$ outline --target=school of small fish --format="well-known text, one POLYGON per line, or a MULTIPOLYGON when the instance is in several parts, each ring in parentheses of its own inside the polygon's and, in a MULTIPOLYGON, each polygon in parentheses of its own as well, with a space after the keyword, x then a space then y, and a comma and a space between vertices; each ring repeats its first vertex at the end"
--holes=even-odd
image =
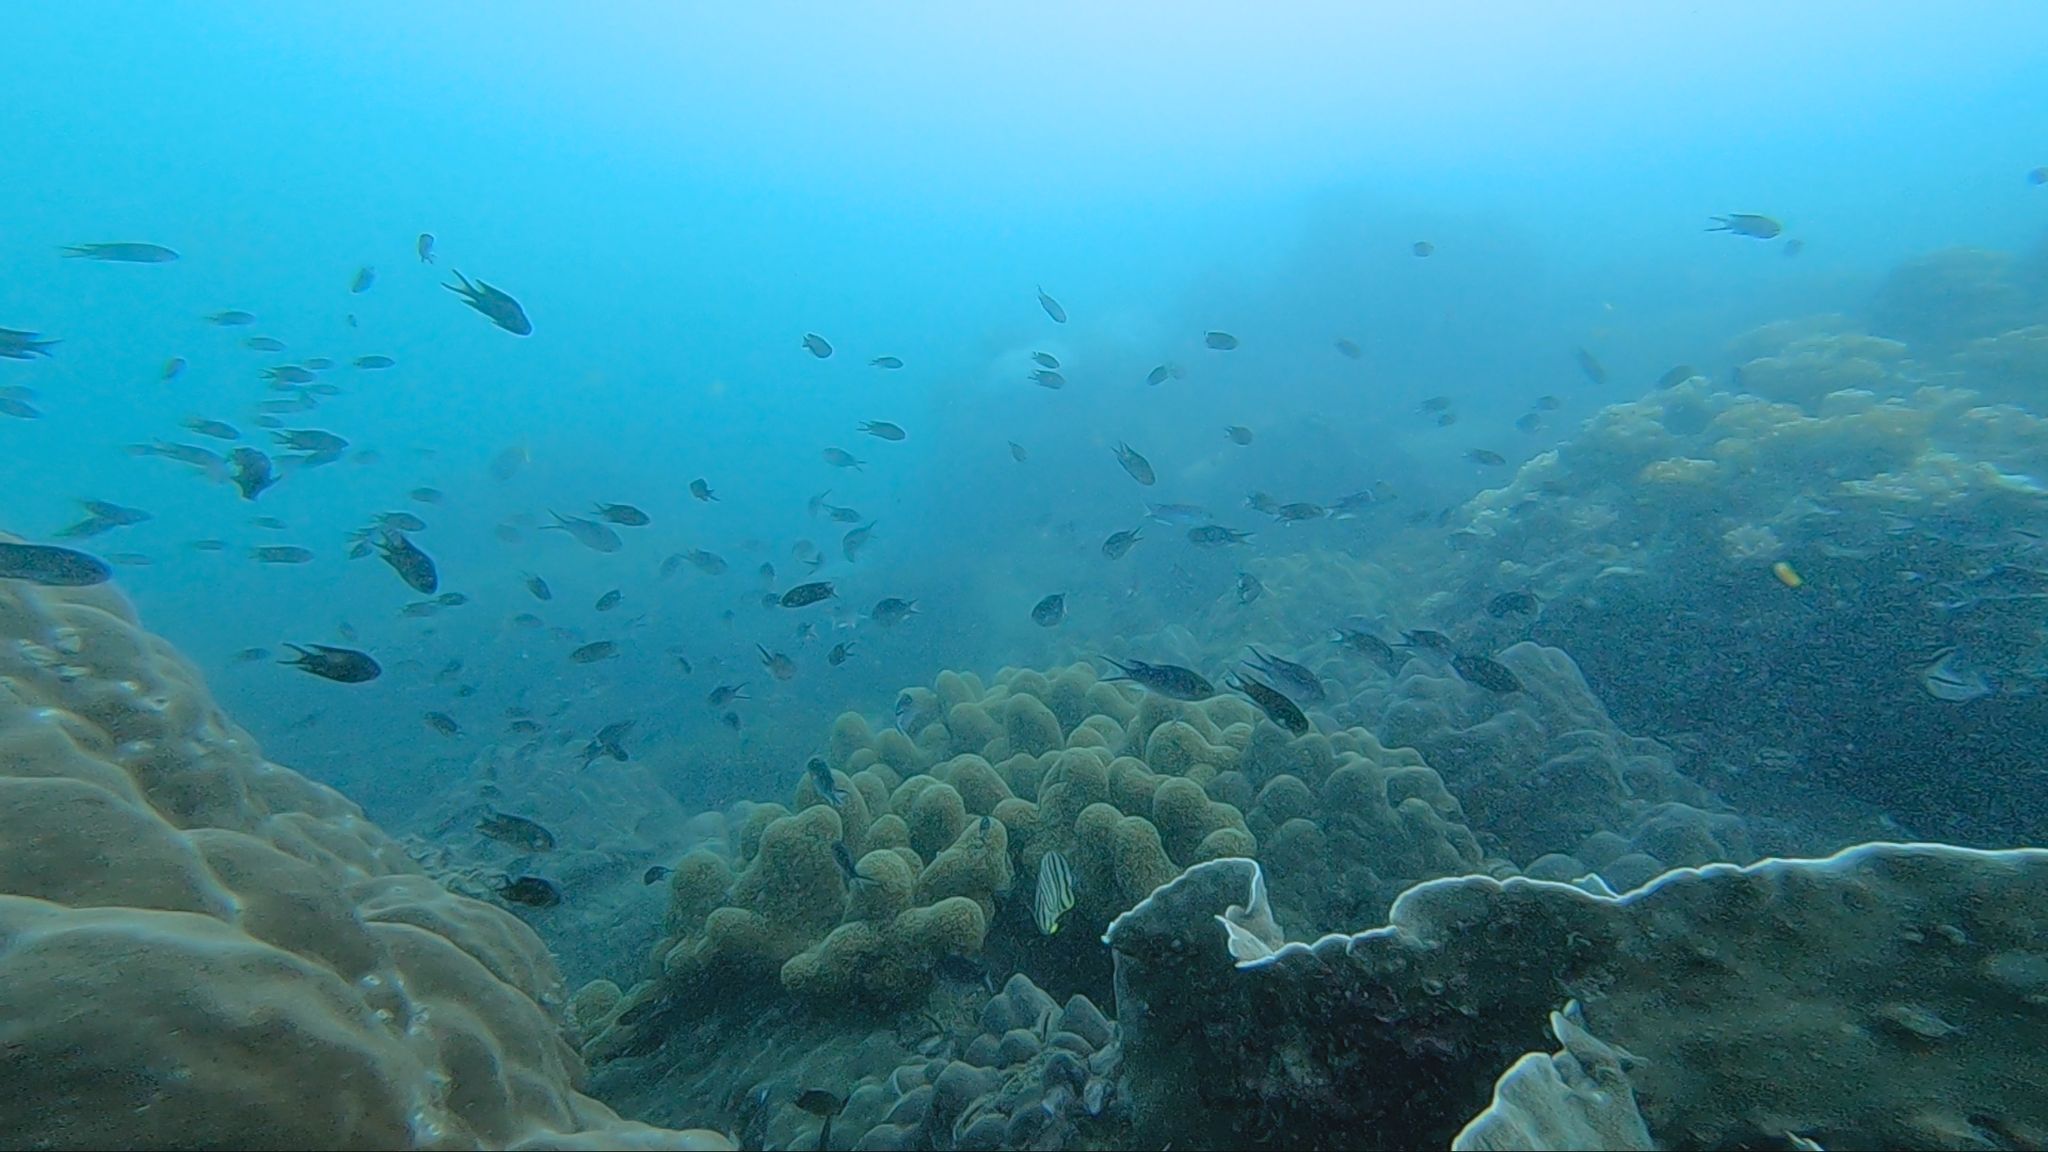
MULTIPOLYGON (((277 506, 265 494, 337 463, 379 464, 384 454, 314 422, 324 403, 408 372, 401 359, 371 346, 321 356, 294 349, 254 309, 229 306, 190 317, 194 340, 211 339, 254 357, 246 413, 195 412, 127 453, 163 462, 168 475, 226 487, 243 508, 277 506)), ((687 539, 653 566, 660 578, 727 582, 733 553, 760 581, 743 596, 795 623, 795 639, 747 638, 769 687, 798 679, 808 667, 839 668, 864 657, 850 628, 916 628, 920 602, 862 578, 864 549, 890 547, 890 525, 851 506, 831 503, 829 489, 806 501, 807 518, 837 534, 843 576, 809 580, 832 560, 829 537, 797 540, 783 560, 786 583, 755 541, 687 539)), ((560 615, 553 584, 538 571, 493 571, 467 555, 444 567, 433 523, 463 514, 459 488, 434 482, 402 491, 416 510, 366 510, 349 525, 294 523, 268 514, 248 520, 252 527, 301 537, 235 549, 222 531, 189 547, 283 570, 375 557, 391 570, 380 587, 394 619, 424 621, 470 604, 470 593, 441 588, 501 583, 560 615)), ((668 529, 636 503, 584 497, 588 501, 514 514, 490 526, 502 543, 558 539, 527 564, 570 573, 581 563, 638 548, 636 537, 668 529)), ((450 268, 442 279, 436 237, 422 230, 409 241, 414 259, 340 269, 329 285, 344 298, 382 299, 405 276, 424 276, 501 333, 526 339, 537 331, 523 301, 498 284, 450 268)), ((525 610, 507 618, 507 628, 548 632, 563 668, 633 664, 646 646, 635 631, 650 592, 628 586, 581 599, 594 614, 573 627, 525 610)), ((1139 546, 1250 555, 1257 534, 1197 505, 1145 502, 1143 518, 1100 539, 1101 563, 1117 564, 1139 546)), ((1443 633, 1416 628, 1390 644, 1371 629, 1338 626, 1333 642, 1387 673, 1406 659, 1431 659, 1485 695, 1523 692, 1517 676, 1485 651, 1463 649, 1443 633)), ((1255 646, 1242 666, 1224 671, 1223 689, 1243 694, 1272 724, 1298 737, 1316 726, 1308 711, 1329 698, 1322 679, 1306 666, 1255 646)), ((354 626, 340 621, 327 642, 271 637, 236 651, 236 663, 273 663, 337 685, 369 686, 388 672, 354 626)), ((78 588, 112 580, 114 565, 147 566, 146 552, 89 553, 67 545, 0 541, 0 579, 78 588)), ((1290 532, 1322 531, 1321 523, 1360 520, 1397 498, 1389 484, 1378 483, 1319 501, 1248 493, 1243 507, 1290 532)), ((839 427, 871 449, 867 459, 840 445, 820 445, 814 462, 857 484, 855 473, 884 472, 922 444, 902 421, 878 417, 839 427)), ((432 734, 452 742, 497 737, 465 703, 479 690, 456 658, 431 679, 449 692, 439 706, 414 712, 432 734)), ((1220 691, 1200 670, 1105 656, 1112 679, 1176 701, 1202 700, 1220 691)), ((1156 458, 1117 438, 1105 452, 1139 488, 1171 490, 1194 463, 1172 445, 1146 443, 1156 458)), ((88 542, 154 520, 152 511, 81 497, 82 518, 50 529, 50 540, 88 542)), ((1039 929, 1051 936, 1076 901, 1075 873, 1052 851, 1042 859, 1031 901, 1039 929)), ((1185 364, 1241 364, 1254 361, 1271 337, 1218 327, 1188 334, 1185 364)), ((1102 384, 1085 360, 1040 349, 1029 352, 1021 381, 1066 396, 1102 384)), ((1102 598, 1085 589, 1049 592, 1019 612, 1041 630, 1103 619, 1102 598)), ((182 259, 175 248, 136 240, 65 245, 60 256, 86 264, 169 265, 182 259)), ((534 855, 554 850, 556 834, 527 818, 491 808, 477 819, 478 834, 534 855)), ((1921 677, 1929 693, 1948 701, 1989 691, 1958 655, 1943 652, 1921 677)), ((581 744, 584 765, 629 760, 633 717, 561 741, 581 744)), ((63 340, 31 328, 0 328, 0 359, 32 364, 63 356, 63 340)), ((543 876, 507 873, 492 888, 509 902, 540 910, 561 903, 560 887, 543 876)), ((747 680, 710 688, 703 701, 719 727, 744 732, 747 680)), ((1707 230, 1750 240, 1776 240, 1785 227, 1762 214, 1735 212, 1711 218, 1707 230)), ((913 376, 918 360, 835 332, 867 368, 913 376)), ((1547 429, 1566 400, 1547 392, 1501 427, 1527 434, 1547 429)), ((1484 605, 1493 619, 1536 618, 1543 605, 1531 591, 1509 588, 1484 605)), ((0 416, 41 420, 47 403, 28 385, 0 387, 0 416)), ((533 464, 526 445, 510 445, 490 456, 484 475, 504 485, 533 464)), ((1132 384, 1169 394, 1199 371, 1169 357, 1132 384)), ((1617 375, 1583 344, 1563 357, 1597 394, 1617 375)), ((1040 284, 1034 298, 1048 336, 1085 325, 1040 284)), ((537 741, 551 732, 550 719, 516 703, 507 709, 504 733, 537 741)), ((1225 594, 1247 608, 1269 593, 1251 565, 1236 565, 1225 594)), ((1447 449, 1478 469, 1507 469, 1516 454, 1469 441, 1447 449)), ((1252 424, 1222 422, 1222 440, 1249 460, 1270 449, 1252 424)), ((1416 405, 1425 422, 1441 431, 1460 424, 1456 398, 1434 394, 1416 405)), ((162 357, 154 386, 182 388, 198 352, 162 357)), ((1320 347, 1352 365, 1370 364, 1369 342, 1339 334, 1320 347)), ((908 733, 932 721, 929 708, 907 692, 897 700, 896 723, 908 733)), ((815 362, 831 361, 838 349, 824 334, 803 331, 795 348, 815 362)), ((692 676, 699 639, 661 654, 672 674, 692 676)), ((819 793, 838 805, 846 794, 820 760, 808 768, 819 793)), ((721 502, 709 476, 675 482, 699 506, 721 502)), ((754 660, 709 655, 706 666, 732 674, 754 660)), ((1683 364, 1657 378, 1658 387, 1676 387, 1696 374, 1683 364)), ((1009 439, 1006 454, 1029 476, 1032 452, 1009 439)), ((1407 249, 1417 259, 1436 255, 1436 242, 1422 239, 1407 249)), ((841 865, 849 884, 864 881, 850 859, 841 865)), ((1778 579, 1792 589, 1801 581, 1783 564, 1778 579)), ((1433 522, 1426 508, 1406 517, 1411 525, 1433 522)), ((645 873, 650 885, 669 873, 658 865, 645 873)), ((345 325, 358 333, 362 318, 349 311, 345 325)), ((738 628, 738 614, 727 608, 723 626, 738 628)))

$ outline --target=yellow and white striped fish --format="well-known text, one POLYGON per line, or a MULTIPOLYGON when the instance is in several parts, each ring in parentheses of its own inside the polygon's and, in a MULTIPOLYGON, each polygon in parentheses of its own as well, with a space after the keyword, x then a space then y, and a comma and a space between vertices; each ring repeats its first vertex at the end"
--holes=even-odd
POLYGON ((1051 935, 1057 932, 1062 916, 1075 905, 1073 872, 1065 858, 1056 850, 1047 852, 1041 861, 1034 900, 1034 914, 1037 925, 1043 934, 1051 935))

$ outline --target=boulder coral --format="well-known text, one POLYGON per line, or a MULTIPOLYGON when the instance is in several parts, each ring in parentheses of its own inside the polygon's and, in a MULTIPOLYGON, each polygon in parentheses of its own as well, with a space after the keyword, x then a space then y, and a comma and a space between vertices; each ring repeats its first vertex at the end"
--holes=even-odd
POLYGON ((447 892, 341 795, 263 759, 251 737, 220 714, 191 665, 139 626, 127 605, 108 587, 60 591, 0 580, 0 1082, 9 1144, 46 1148, 124 1146, 398 1148, 731 1147, 715 1134, 669 1132, 626 1121, 578 1091, 582 1065, 561 1033, 561 979, 537 936, 507 911, 447 892))
MULTIPOLYGON (((971 1035, 951 1038, 951 1058, 938 1054, 865 1077, 852 1088, 841 1124, 850 1132, 850 1146, 864 1149, 1128 1147, 1127 1116, 1115 1086, 1121 1062, 1115 1025, 1086 996, 1074 995, 1062 1004, 1019 973, 985 1001, 971 1035)), ((786 1128, 802 1126, 800 1115, 786 1128)))
MULTIPOLYGON (((1602 857, 1599 845, 1618 835, 1627 845, 1621 850, 1657 855, 1653 872, 1723 860, 1744 861, 1755 858, 1742 825, 1704 787, 1676 771, 1670 750, 1654 740, 1628 735, 1611 720, 1565 651, 1524 641, 1502 650, 1497 657, 1523 687, 1509 700, 1465 682, 1446 662, 1424 658, 1410 660, 1391 681, 1366 686, 1351 702, 1386 740, 1414 748, 1440 769, 1447 787, 1459 798, 1472 828, 1506 857, 1526 862, 1553 852, 1602 857)), ((1574 876, 1594 869, 1589 861, 1574 876)))

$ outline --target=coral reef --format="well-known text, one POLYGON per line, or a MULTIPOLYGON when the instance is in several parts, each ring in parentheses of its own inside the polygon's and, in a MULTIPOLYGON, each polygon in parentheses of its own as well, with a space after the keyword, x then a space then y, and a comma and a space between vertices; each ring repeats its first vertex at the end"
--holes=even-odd
POLYGON ((107 587, 58 592, 0 580, 0 970, 0 1093, 7 1101, 7 1142, 36 1148, 116 1146, 402 1148, 725 1147, 717 1134, 666 1132, 623 1120, 577 1090, 582 1068, 551 1013, 561 997, 555 966, 534 934, 508 913, 443 890, 342 796, 263 759, 247 735, 219 714, 190 665, 138 627, 128 607, 107 587))
POLYGON ((832 1121, 829 1149, 1129 1147, 1128 1115, 1117 1089, 1120 1060, 1115 1023, 1086 996, 1057 1001, 1019 973, 997 990, 990 979, 941 980, 924 1002, 883 1027, 810 1012, 793 1001, 770 1006, 743 1019, 707 1014, 681 1021, 670 1051, 686 1048, 697 1056, 680 1061, 661 1054, 608 1060, 593 1075, 595 1089, 622 1108, 658 1123, 719 1112, 744 1147, 819 1148, 823 1117, 797 1103, 806 1091, 823 1091, 845 1102, 832 1121))
POLYGON ((1496 1083, 1492 1103, 1453 1138, 1451 1152, 1545 1152, 1549 1150, 1600 1149, 1610 1152, 1646 1152, 1655 1147, 1640 1115, 1623 1064, 1623 1054, 1589 1034, 1579 1021, 1576 1002, 1550 1016, 1551 1029, 1564 1049, 1556 1054, 1530 1053, 1518 1060, 1496 1083))
POLYGON ((641 958, 662 938, 667 891, 643 882, 650 865, 669 864, 709 839, 724 837, 725 825, 716 813, 691 814, 660 783, 646 763, 605 760, 596 772, 559 750, 551 755, 536 741, 494 746, 479 755, 469 778, 440 790, 406 826, 387 825, 426 870, 454 892, 494 902, 493 881, 507 874, 537 873, 557 884, 565 894, 562 903, 546 909, 519 908, 518 913, 542 937, 571 986, 599 978, 631 981, 639 975, 641 958), (490 839, 477 828, 482 816, 501 811, 537 821, 553 835, 555 846, 541 853, 490 839))
MULTIPOLYGON (((1380 763, 1426 766, 1449 802, 1484 852, 1457 868, 1403 869, 1407 882, 1452 871, 1501 870, 1502 859, 1551 879, 1571 879, 1596 870, 1617 886, 1628 887, 1672 867, 1757 858, 1750 826, 1719 797, 1681 771, 1674 750, 1659 741, 1631 735, 1612 719, 1569 654, 1556 647, 1514 640, 1516 626, 1480 612, 1457 649, 1492 655, 1515 677, 1520 689, 1503 695, 1474 685, 1454 670, 1448 655, 1420 649, 1395 655, 1390 667, 1346 646, 1325 642, 1298 648, 1276 641, 1274 648, 1314 672, 1328 696, 1309 713, 1343 728, 1327 739, 1339 744, 1362 737, 1373 745, 1361 752, 1380 763)), ((1304 917, 1290 891, 1301 881, 1318 890, 1329 878, 1313 873, 1291 875, 1278 863, 1297 855, 1247 810, 1282 922, 1298 933, 1377 917, 1399 887, 1347 906, 1330 899, 1304 917)), ((1341 806, 1282 781, 1268 809, 1327 819, 1341 806)), ((1204 647, 1183 636, 1179 657, 1208 668, 1231 657, 1240 637, 1204 647)), ((1324 558, 1311 554, 1286 561, 1289 569, 1319 570, 1324 558)), ((1323 856, 1329 845, 1312 839, 1303 848, 1310 857, 1323 856)), ((1772 848, 1810 847, 1779 836, 1772 848)), ((1437 611, 1447 614, 1458 599, 1442 596, 1437 611)), ((1342 860, 1376 856, 1339 851, 1342 860)), ((1278 729, 1261 728, 1261 738, 1279 737, 1278 729)))
POLYGON ((851 1090, 841 1124, 848 1133, 849 1147, 875 1150, 1124 1147, 1124 1111, 1115 1092, 1120 1062, 1114 1024, 1086 997, 1075 995, 1062 1006, 1020 973, 986 1002, 980 1016, 980 1030, 954 1059, 930 1059, 900 1065, 885 1076, 868 1078, 851 1090))
POLYGON ((1284 920, 1305 930, 1380 916, 1395 895, 1418 880, 1506 865, 1485 859, 1445 785, 1412 750, 1384 748, 1362 729, 1292 738, 1235 696, 1184 704, 1100 680, 1091 667, 1075 665, 1050 674, 1011 668, 986 688, 974 677, 945 672, 932 688, 906 693, 924 722, 875 733, 857 713, 841 716, 828 737, 824 762, 842 799, 833 804, 807 774, 796 788, 794 809, 773 803, 751 809, 724 854, 703 848, 680 861, 671 880, 671 938, 658 948, 651 976, 629 993, 612 1028, 586 1052, 594 1059, 644 1051, 715 986, 722 997, 791 995, 824 1009, 895 1009, 918 1002, 948 959, 978 954, 994 940, 1012 958, 1101 966, 1103 958, 1085 945, 1112 919, 1195 862, 1250 853, 1268 859, 1284 920), (1056 937, 1044 938, 1029 916, 1031 880, 1050 851, 1059 851, 1074 869, 1076 905, 1056 937), (840 843, 855 872, 849 879, 833 856, 840 843))
POLYGON ((1834 314, 1772 324, 1730 341, 1717 368, 1687 373, 1639 399, 1599 409, 1554 450, 1533 455, 1504 482, 1433 518, 1424 510, 1362 547, 1307 548, 1248 561, 1268 591, 1249 605, 1227 590, 1179 623, 1121 641, 1136 653, 1214 672, 1256 642, 1310 667, 1341 695, 1307 711, 1320 727, 1364 725, 1388 746, 1414 746, 1446 781, 1483 845, 1528 867, 1539 854, 1567 853, 1590 865, 1623 854, 1633 877, 1696 858, 1572 840, 1606 831, 1634 841, 1642 806, 1610 796, 1598 831, 1543 823, 1573 814, 1567 802, 1522 811, 1495 785, 1528 778, 1528 765, 1469 764, 1451 753, 1518 727, 1560 736, 1559 717, 1465 691, 1429 653, 1400 652, 1387 662, 1327 640, 1334 625, 1359 627, 1389 642, 1418 626, 1447 633, 1455 651, 1499 657, 1524 639, 1568 654, 1614 719, 1586 726, 1610 744, 1591 753, 1557 747, 1567 784, 1646 761, 1630 736, 1651 736, 1667 746, 1659 758, 1711 796, 1666 776, 1664 801, 1715 814, 1727 803, 1754 813, 1741 829, 1672 809, 1661 819, 1688 823, 1694 848, 1734 860, 1910 835, 1995 846, 2048 836, 2048 806, 2025 767, 2048 757, 2048 570, 2039 541, 2048 522, 2048 422, 2033 414, 2048 353, 2048 262, 1961 250, 1902 265, 1861 318, 1834 314), (1537 611, 1488 612, 1496 595, 1533 593, 1537 611), (1929 787, 1925 765, 1943 763, 1943 786, 1929 787), (1523 714, 1488 723, 1487 703, 1523 714))
MULTIPOLYGON (((1361 596, 1385 613, 1365 622, 1391 641, 1398 629, 1425 626, 1447 633, 1455 650, 1502 657, 1524 639, 1568 653, 1614 719, 1587 729, 1648 735, 1666 744, 1672 766, 1738 808, 1801 815, 1747 820, 1748 846, 1708 830, 1730 859, 1752 852, 1810 852, 1856 840, 1914 835, 1995 846, 2048 835, 2048 804, 2022 768, 2048 755, 2048 571, 2038 543, 2048 504, 2040 469, 2048 422, 1995 398, 2034 395, 2042 339, 2036 326, 1924 345, 1866 334, 1835 318, 1762 330, 1740 341, 1733 387, 1698 375, 1595 414, 1571 440, 1526 462, 1506 484, 1475 495, 1444 526, 1380 557, 1392 571, 1429 571, 1421 594, 1361 596), (1491 614, 1487 604, 1501 592, 1533 592, 1538 612, 1491 614), (1941 788, 1929 787, 1928 763, 1943 763, 1941 788)), ((1532 812, 1516 812, 1448 750, 1488 731, 1449 708, 1429 726, 1384 699, 1384 672, 1367 657, 1309 640, 1335 621, 1308 611, 1286 617, 1278 634, 1205 636, 1212 657, 1250 639, 1272 644, 1349 689, 1329 717, 1371 727, 1384 743, 1415 745, 1464 803, 1472 828, 1527 866, 1529 852, 1580 852, 1532 812)), ((1448 677, 1441 664, 1416 655, 1398 675, 1448 677)), ((1683 788, 1660 787, 1666 801, 1714 810, 1683 788)), ((1608 765, 1642 762, 1623 742, 1598 757, 1608 765)), ((1603 830, 1634 838, 1635 830, 1609 812, 1603 830)), ((1415 694, 1435 700, 1451 690, 1420 682, 1415 694)))
POLYGON ((2048 293, 2040 277, 2010 254, 1983 249, 1953 248, 1927 254, 1901 263, 1885 277, 1868 309, 1871 331, 1908 342, 1929 358, 1954 350, 1968 340, 1990 337, 2048 318, 2048 293))
MULTIPOLYGON (((889 953, 881 933, 852 926, 944 896, 971 899, 985 914, 980 949, 1043 980, 1084 979, 1092 959, 1072 944, 1130 905, 1196 886, 1220 856, 1257 858, 1261 897, 1236 946, 1381 919, 1396 894, 1436 877, 1528 875, 1500 892, 1602 891, 1645 884, 1671 868, 1819 850, 1912 827, 2008 842, 2042 830, 2042 801, 2013 765, 2048 728, 2048 601, 2031 538, 2006 528, 2042 520, 2048 496, 2033 478, 2048 425, 2002 404, 2048 346, 2033 328, 1913 331, 1909 305, 1888 305, 1900 319, 1861 333, 1841 316, 1775 326, 1742 339, 1732 389, 1699 374, 1595 415, 1581 434, 1450 516, 1451 553, 1384 548, 1375 565, 1329 550, 1252 561, 1268 592, 1248 605, 1226 595, 1182 622, 1120 644, 1212 673, 1255 641, 1309 667, 1329 694, 1306 705, 1317 731, 1296 740, 1231 696, 1184 705, 1103 683, 1090 668, 1004 672, 990 684, 956 673, 903 695, 892 730, 842 716, 825 749, 840 788, 844 837, 876 879, 847 894, 821 866, 810 877, 830 898, 815 919, 769 934, 782 942, 754 977, 786 997, 790 962, 839 934, 863 965, 889 953), (1456 653, 1492 656, 1520 688, 1490 693, 1426 648, 1382 658, 1326 639, 1340 621, 1395 639, 1402 627, 1440 628, 1456 653), (1040 938, 1023 912, 1040 857, 1056 848, 1074 865, 1078 904, 1059 937, 1040 938), (1007 871, 986 859, 956 884, 923 884, 920 874, 973 824, 1002 832, 1007 871), (1507 591, 1534 592, 1535 611, 1487 610, 1507 591)), ((1650 988, 1651 976, 1575 953, 1568 933, 1530 948, 1590 977, 1506 1007, 1513 990, 1473 990, 1512 973, 1509 961, 1456 951, 1420 987, 1353 995, 1302 976, 1326 1021, 1349 1023, 1217 1088, 1268 1099, 1230 1138, 1266 1138, 1313 1114, 1322 1135, 1355 1124, 1441 1144, 1486 1103, 1496 1076, 1531 1052, 1471 1140, 1620 1139, 1628 1117, 1598 1112, 1622 1064, 1638 1074, 1645 1117, 1683 1142, 1827 1127, 1688 1117, 1659 1077, 1692 1065, 1674 1056, 1640 1068, 1605 1048, 1645 1055, 1660 1049, 1614 1023, 1616 971, 1650 988), (1364 1094, 1289 1079, 1352 1046, 1397 1051, 1396 1072, 1364 1094), (1591 1025, 1557 1018, 1562 1055, 1544 1055, 1544 1020, 1576 991, 1591 1025)), ((771 805, 748 820, 670 911, 686 954, 731 907, 769 829, 820 804, 804 782, 790 810, 771 805)), ((1143 1079, 1189 1093, 1218 1078, 1203 1045, 1176 1044, 1143 1079)), ((666 977, 634 990, 630 1002, 673 1003, 675 983, 666 977)), ((1628 953, 1621 928, 1588 924, 1571 929, 1628 953)), ((1188 1022, 1189 1033, 1225 1045, 1230 1025, 1188 1022)), ((1895 302, 1927 290, 1903 277, 1889 290, 1895 302)), ((1800 876, 1760 864, 1744 877, 1800 876)), ((1974 273, 1959 259, 1933 280, 1974 273)))
POLYGON ((2048 912, 2048 850, 1981 851, 1942 845, 1869 843, 1821 860, 1779 860, 1674 871, 1624 896, 1528 878, 1457 877, 1417 885, 1398 900, 1384 929, 1284 944, 1267 908, 1258 864, 1242 859, 1197 865, 1112 924, 1106 938, 1116 955, 1125 1090, 1140 1140, 1183 1148, 1247 1146, 1442 1147, 1488 1102, 1493 1078, 1543 1041, 1543 1023, 1567 996, 1580 1002, 1584 1030, 1611 1048, 1618 1062, 1592 1069, 1598 1079, 1625 1063, 1641 1116, 1659 1147, 1724 1147, 1797 1135, 1827 1147, 2038 1146, 2048 1138, 2048 1073, 2038 1061, 2012 1059, 2048 1037, 2048 959, 2038 925, 2048 912))
MULTIPOLYGON (((820 904, 747 937, 768 952, 743 981, 767 1000, 914 1006, 948 956, 892 960, 891 918, 946 897, 970 900, 984 915, 977 947, 998 967, 1104 998, 1085 939, 1125 907, 1192 885, 1223 856, 1259 861, 1261 940, 1381 920, 1397 894, 1440 876, 1570 882, 1589 894, 1644 885, 1672 868, 1800 854, 1913 830, 2002 845, 2048 831, 2048 809, 2021 766, 2048 753, 2048 583, 2027 525, 2048 519, 2048 493, 2035 478, 2048 424, 2000 403, 2048 345, 2033 328, 1929 336, 1830 316, 1746 336, 1731 389, 1699 374, 1595 415, 1581 434, 1451 514, 1449 556, 1430 532, 1376 553, 1380 567, 1329 550, 1252 561, 1268 592, 1248 605, 1226 595, 1181 623, 1118 644, 1214 673, 1254 641, 1310 668, 1329 694, 1305 705, 1316 730, 1294 739, 1233 696, 1180 704, 1104 682, 1086 666, 980 678, 952 673, 903 694, 890 730, 842 716, 824 754, 848 800, 834 812, 865 876, 849 890, 816 854, 797 886, 820 904), (1340 621, 1394 640, 1404 627, 1441 629, 1454 652, 1495 658, 1520 688, 1488 692, 1424 646, 1384 657, 1326 639, 1340 621), (1040 936, 1026 912, 1039 859, 1056 848, 1074 867, 1077 903, 1057 937, 1040 936), (961 860, 972 827, 1002 834, 1002 855, 961 860), (1488 611, 1499 593, 1533 592, 1535 610, 1488 611), (954 857, 945 884, 923 875, 940 856, 954 857), (851 976, 873 969, 884 995, 851 976)), ((1307 1117, 1442 1144, 1480 1109, 1515 1058, 1533 1053, 1470 1139, 1515 1142, 1594 1130, 1615 1141, 1627 1117, 1597 1112, 1617 1067, 1628 1066, 1652 1129, 1679 1142, 1849 1130, 1755 1116, 1699 1120, 1672 1101, 1698 1094, 1657 1079, 1693 1065, 1675 1056, 1638 1068, 1624 1054, 1652 1054, 1601 990, 1620 968, 1572 953, 1568 934, 1538 945, 1598 979, 1483 1010, 1473 988, 1511 971, 1460 951, 1399 1002, 1319 987, 1326 1020, 1352 1023, 1226 1082, 1269 1101, 1229 1137, 1266 1139, 1307 1117), (1290 1080, 1351 1046, 1399 1052, 1378 1098, 1290 1080), (1558 1018, 1563 1054, 1549 1056, 1543 1022, 1576 993, 1588 1024, 1558 1018)), ((763 806, 684 870, 661 975, 628 993, 616 1018, 643 1022, 684 1005, 675 962, 746 921, 739 879, 758 866, 769 831, 823 804, 807 780, 788 806, 763 806)), ((1180 1045, 1145 1077, 1189 1087, 1216 1076, 1202 1045, 1180 1045)), ((1600 938, 1625 954, 1634 941, 1609 923, 1600 938)), ((1198 1025, 1218 1045, 1235 1035, 1214 1021, 1198 1025)), ((626 1048, 660 1042, 626 1027, 626 1048)), ((1763 1013, 1761 993, 1728 1001, 1763 1013)))
POLYGON ((1368 682, 1348 702, 1385 741, 1415 749, 1444 776, 1445 786, 1461 801, 1471 827, 1489 847, 1555 879, 1570 879, 1597 869, 1611 883, 1626 888, 1670 867, 1754 859, 1743 824, 1701 786, 1677 772, 1669 751, 1654 740, 1630 736, 1611 721, 1570 657, 1561 650, 1521 641, 1497 653, 1497 658, 1522 687, 1507 698, 1465 682, 1446 661, 1424 655, 1407 661, 1390 681, 1368 682))

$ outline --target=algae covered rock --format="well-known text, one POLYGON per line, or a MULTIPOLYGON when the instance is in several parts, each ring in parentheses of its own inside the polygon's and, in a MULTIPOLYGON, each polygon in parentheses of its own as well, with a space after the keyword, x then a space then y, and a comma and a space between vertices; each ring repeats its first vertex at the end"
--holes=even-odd
MULTIPOLYGON (((2037 927, 2048 910, 2048 850, 1981 851, 1940 845, 1869 843, 1820 860, 1778 860, 1673 871, 1624 896, 1539 880, 1468 877, 1433 880, 1404 893, 1385 928, 1300 945, 1252 929, 1265 885, 1255 862, 1227 859, 1194 867, 1112 925, 1127 1078, 1140 1139, 1189 1147, 1232 1146, 1256 1133, 1295 1132, 1341 1147, 1441 1147, 1488 1105, 1495 1080, 1526 1052, 1545 1047, 1544 1024, 1574 989, 1588 993, 1573 1024, 1625 1059, 1604 1064, 1591 1044, 1560 1034, 1596 1080, 1613 1081, 1621 1067, 1656 1146, 1720 1147, 1794 1134, 1830 1147, 1931 1147, 1965 1142, 2035 1146, 2048 1132, 2048 1063, 2026 1054, 2048 1031, 2048 959, 2037 927), (1217 1081, 1258 1085, 1259 1108, 1219 1109, 1194 1086, 1217 1081)), ((1620 1133, 1628 1117, 1603 1111, 1580 1119, 1620 1133)))

